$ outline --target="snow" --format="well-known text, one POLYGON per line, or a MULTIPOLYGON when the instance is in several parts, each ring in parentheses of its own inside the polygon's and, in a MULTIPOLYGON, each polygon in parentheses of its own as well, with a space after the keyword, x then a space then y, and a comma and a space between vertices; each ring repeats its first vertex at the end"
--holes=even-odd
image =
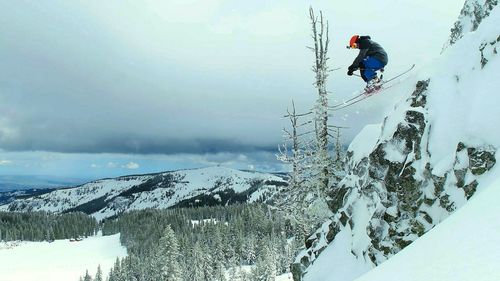
POLYGON ((358 162, 365 157, 372 151, 376 144, 378 140, 381 131, 380 124, 372 124, 364 127, 361 131, 353 140, 349 146, 348 151, 352 152, 353 154, 352 158, 351 158, 353 162, 358 162))
MULTIPOLYGON (((352 163, 358 163, 372 152, 378 140, 390 140, 409 108, 409 97, 418 81, 430 79, 425 112, 428 133, 428 147, 421 147, 422 151, 427 150, 429 154, 423 163, 430 163, 432 174, 442 176, 454 168, 459 169, 469 165, 466 151, 456 154, 457 144, 462 142, 471 147, 487 146, 498 153, 500 146, 500 132, 497 127, 500 120, 500 79, 498 79, 500 42, 500 8, 496 7, 475 32, 466 34, 455 44, 447 48, 443 54, 431 64, 417 68, 401 83, 386 91, 384 95, 399 96, 400 100, 380 125, 368 125, 353 141, 349 148, 352 153, 352 163), (488 61, 484 66, 481 62, 482 57, 488 61)), ((500 168, 497 167, 486 174, 478 177, 467 173, 465 181, 469 183, 476 180, 480 183, 471 201, 467 202, 463 190, 456 188, 456 177, 448 177, 444 186, 445 192, 458 208, 457 212, 448 218, 449 214, 435 206, 429 206, 427 212, 435 223, 443 222, 404 250, 358 280, 494 280, 500 280, 498 268, 500 257, 500 220, 498 202, 500 198, 500 180, 491 181, 500 178, 500 168)), ((364 229, 355 229, 366 227, 366 217, 371 214, 360 211, 368 209, 368 202, 352 203, 354 216, 354 226, 347 225, 307 269, 305 280, 345 281, 355 279, 372 268, 368 258, 358 253, 368 238, 359 233, 367 234, 364 229)), ((387 159, 401 163, 405 162, 395 144, 396 150, 384 150, 387 159)), ((429 186, 421 186, 423 192, 433 192, 429 186)), ((352 176, 348 180, 355 184, 360 179, 352 176)), ((388 208, 387 213, 395 214, 396 210, 388 208)), ((415 159, 406 159, 407 164, 415 159)), ((411 226, 400 225, 400 229, 411 226)), ((423 170, 417 164, 416 169, 423 170)), ((414 158, 414 154, 407 157, 414 158)))
POLYGON ((57 281, 78 280, 80 276, 84 276, 86 269, 93 277, 99 264, 104 274, 107 273, 114 263, 117 257, 125 257, 127 253, 125 248, 119 244, 119 234, 110 236, 96 236, 87 238, 79 242, 71 242, 68 240, 57 240, 51 243, 47 242, 21 242, 18 246, 8 249, 0 248, 0 281, 35 281, 46 280, 57 281))
MULTIPOLYGON (((175 196, 168 198, 161 198, 166 190, 160 188, 147 192, 141 192, 135 200, 128 207, 129 210, 138 210, 148 208, 168 208, 178 203, 183 200, 203 194, 211 194, 231 188, 237 193, 243 192, 247 190, 251 187, 251 182, 258 180, 263 181, 269 180, 276 181, 284 181, 280 178, 270 174, 254 172, 248 172, 231 169, 223 167, 211 167, 199 169, 186 170, 175 172, 176 175, 184 177, 181 183, 176 184, 175 189, 175 196), (154 200, 159 198, 163 200, 154 200), (218 185, 215 189, 212 188, 218 185)), ((266 190, 260 189, 248 200, 251 202, 257 200, 266 190)), ((221 200, 220 196, 214 198, 221 200)))
POLYGON ((287 273, 287 274, 280 275, 276 277, 275 281, 293 281, 293 275, 291 273, 287 273))
MULTIPOLYGON (((146 175, 141 177, 125 177, 114 179, 105 179, 91 182, 75 188, 61 189, 42 195, 26 199, 24 200, 33 204, 34 210, 40 211, 59 212, 69 209, 88 202, 103 196, 116 196, 125 189, 138 185, 146 181, 148 178, 146 175)), ((1 205, 0 210, 8 211, 9 205, 1 205)))
MULTIPOLYGON (((363 251, 371 242, 364 228, 368 223, 373 214, 369 213, 370 208, 366 205, 372 205, 375 203, 364 200, 359 194, 355 197, 350 197, 353 201, 353 221, 356 221, 353 228, 348 224, 338 233, 333 241, 319 256, 314 262, 313 266, 309 268, 304 280, 306 281, 321 280, 327 280, 334 270, 335 280, 352 280, 373 268, 373 264, 365 257, 363 251)), ((329 222, 328 221, 323 224, 323 233, 328 229, 329 222)), ((327 242, 319 241, 320 245, 327 242)))
MULTIPOLYGON (((268 173, 248 172, 222 167, 208 167, 197 169, 176 171, 163 173, 164 177, 169 174, 181 180, 173 187, 157 188, 150 191, 144 191, 127 196, 118 196, 123 192, 148 181, 162 174, 122 177, 114 179, 106 179, 93 182, 74 188, 58 190, 43 195, 21 200, 17 200, 9 204, 0 206, 0 210, 8 210, 11 205, 19 203, 18 205, 34 211, 40 211, 61 212, 95 200, 105 198, 108 203, 104 208, 92 214, 99 221, 125 211, 132 210, 140 210, 148 208, 154 208, 163 209, 171 207, 184 200, 196 197, 202 194, 213 194, 215 199, 220 201, 222 198, 215 193, 231 189, 238 193, 246 191, 257 181, 266 182, 264 181, 283 182, 282 178, 268 173), (166 195, 167 191, 173 191, 172 195, 166 195)), ((273 185, 264 185, 249 198, 247 202, 253 202, 259 200, 261 196, 276 189, 273 185)))
MULTIPOLYGON (((242 278, 241 274, 243 273, 247 275, 247 276, 251 274, 251 272, 254 267, 254 266, 249 265, 245 265, 243 266, 233 267, 225 271, 226 280, 234 281, 238 281, 247 280, 247 279, 242 278), (231 275, 231 271, 235 272, 234 276, 231 275)), ((293 275, 290 273, 286 273, 275 277, 274 281, 293 281, 293 275)))
POLYGON ((495 281, 500 280, 500 271, 498 266, 500 259, 500 221, 499 217, 500 211, 500 178, 493 183, 472 197, 466 205, 440 224, 393 257, 356 281, 388 281, 392 280, 419 281, 464 281, 468 280, 495 281))
POLYGON ((304 279, 304 281, 332 280, 352 280, 372 268, 371 264, 364 263, 358 259, 352 254, 350 245, 352 244, 351 230, 349 226, 348 226, 338 233, 335 240, 320 255, 315 262, 313 267, 311 267, 304 279), (331 276, 330 270, 335 269, 335 276, 331 276))
POLYGON ((430 91, 435 94, 430 95, 428 100, 433 118, 432 123, 432 128, 429 151, 436 156, 434 161, 438 161, 450 154, 456 147, 450 147, 449 143, 457 143, 457 141, 466 139, 472 144, 480 144, 487 143, 500 148, 500 133, 496 130, 500 117, 500 97, 497 93, 500 86, 500 79, 498 79, 498 70, 500 66, 498 55, 488 54, 488 63, 481 69, 481 55, 479 48, 482 42, 495 42, 500 34, 500 8, 492 11, 491 15, 482 22, 477 31, 466 35, 444 53, 433 69, 428 71, 433 78, 430 84, 430 91))
MULTIPOLYGON (((213 224, 217 224, 219 222, 215 219, 204 219, 202 220, 190 220, 190 225, 193 227, 201 225, 213 224)), ((228 225, 228 223, 226 222, 223 224, 228 225)))
POLYGON ((355 233, 350 244, 350 247, 353 253, 359 257, 363 255, 363 250, 366 249, 371 242, 371 240, 366 231, 366 225, 368 225, 373 215, 373 208, 369 208, 370 205, 376 205, 377 202, 369 202, 360 194, 356 197, 349 197, 356 200, 352 203, 353 209, 352 220, 356 222, 352 228, 352 232, 355 233), (372 212, 368 211, 372 209, 372 212))

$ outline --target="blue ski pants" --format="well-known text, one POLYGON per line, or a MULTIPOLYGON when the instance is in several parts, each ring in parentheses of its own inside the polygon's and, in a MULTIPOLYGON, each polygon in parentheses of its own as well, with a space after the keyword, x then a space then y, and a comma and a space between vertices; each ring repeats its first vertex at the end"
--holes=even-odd
POLYGON ((362 61, 361 66, 361 76, 365 82, 367 82, 374 78, 376 75, 376 71, 382 69, 385 65, 377 59, 373 57, 367 57, 362 61))

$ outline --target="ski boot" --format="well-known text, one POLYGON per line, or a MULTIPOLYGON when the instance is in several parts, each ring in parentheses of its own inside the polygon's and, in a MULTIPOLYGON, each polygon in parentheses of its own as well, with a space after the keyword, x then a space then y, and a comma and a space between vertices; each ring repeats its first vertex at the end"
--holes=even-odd
POLYGON ((367 82, 367 84, 364 90, 366 95, 370 95, 374 93, 380 89, 382 80, 376 76, 374 78, 367 82))

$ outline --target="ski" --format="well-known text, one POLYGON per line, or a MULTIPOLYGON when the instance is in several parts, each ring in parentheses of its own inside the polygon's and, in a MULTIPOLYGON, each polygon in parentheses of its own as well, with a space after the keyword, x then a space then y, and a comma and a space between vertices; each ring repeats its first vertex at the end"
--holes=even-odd
POLYGON ((335 111, 348 107, 364 100, 384 90, 388 89, 397 84, 399 84, 400 83, 395 83, 383 88, 382 87, 376 90, 369 93, 364 92, 361 94, 351 99, 351 102, 343 104, 334 108, 330 108, 330 110, 335 111))
POLYGON ((364 91, 359 94, 347 100, 343 101, 343 102, 329 107, 329 109, 333 109, 334 110, 338 108, 338 107, 342 107, 346 105, 350 104, 350 102, 355 100, 359 98, 364 96, 365 94, 365 92, 364 91))
POLYGON ((334 110, 338 110, 349 106, 359 102, 371 96, 389 88, 395 85, 396 84, 393 84, 387 87, 382 87, 386 84, 404 75, 412 70, 415 66, 415 64, 413 64, 410 68, 399 74, 387 80, 383 80, 382 83, 379 84, 379 88, 373 91, 369 92, 364 91, 361 93, 343 102, 329 107, 329 109, 334 110))
POLYGON ((380 85, 382 85, 389 82, 394 80, 406 74, 412 70, 415 66, 415 64, 413 64, 410 68, 399 74, 387 80, 383 80, 382 84, 380 85))

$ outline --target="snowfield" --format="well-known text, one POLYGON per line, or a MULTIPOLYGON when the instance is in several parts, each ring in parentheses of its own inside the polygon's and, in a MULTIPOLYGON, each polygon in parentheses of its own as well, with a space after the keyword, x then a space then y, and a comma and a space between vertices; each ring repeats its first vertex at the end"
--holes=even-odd
POLYGON ((99 264, 104 274, 107 274, 114 263, 117 257, 123 258, 127 255, 125 248, 120 245, 119 234, 110 236, 100 236, 90 237, 78 242, 71 242, 68 240, 57 240, 51 243, 47 242, 23 242, 12 248, 0 247, 0 281, 78 281, 80 276, 84 275, 87 268, 90 275, 94 276, 99 264))

